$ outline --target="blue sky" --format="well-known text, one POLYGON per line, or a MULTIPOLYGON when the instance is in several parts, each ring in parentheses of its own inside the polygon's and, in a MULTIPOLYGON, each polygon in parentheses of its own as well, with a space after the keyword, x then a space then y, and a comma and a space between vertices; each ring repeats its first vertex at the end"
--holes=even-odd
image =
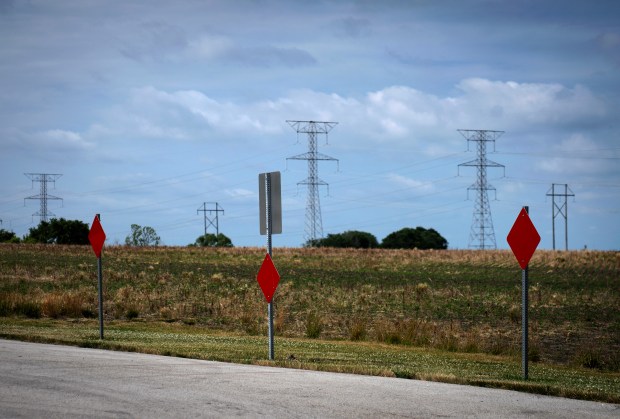
MULTIPOLYGON (((339 159, 339 165, 321 161, 318 175, 331 186, 320 191, 324 234, 355 230, 369 231, 380 239, 402 227, 434 228, 447 239, 451 248, 467 248, 474 204, 466 189, 475 181, 475 168, 457 168, 476 156, 457 129, 505 130, 488 157, 506 168, 488 170, 488 178, 498 194, 490 194, 497 248, 507 248, 506 236, 522 205, 529 205, 531 217, 542 238, 540 248, 551 248, 552 203, 546 195, 552 184, 568 184, 576 197, 568 201, 569 249, 620 249, 620 1, 473 0, 469 1, 191 1, 0 0, 0 211, 1 227, 23 235, 38 223, 38 202, 24 199, 40 192, 23 173, 62 173, 49 193, 64 199, 48 203, 55 216, 91 223, 95 213, 100 213, 109 244, 123 243, 132 223, 154 227, 166 245, 187 245, 203 233, 202 202, 218 202, 225 212, 219 218, 220 230, 239 246, 265 246, 265 238, 259 235, 257 174, 272 171, 282 171, 283 234, 274 237, 274 246, 300 246, 304 239, 306 189, 296 184, 307 177, 306 162, 285 159, 307 151, 307 138, 297 135, 285 120, 338 121, 327 142, 319 138, 319 151, 339 159)), ((563 217, 556 219, 558 249, 563 247, 563 217)))

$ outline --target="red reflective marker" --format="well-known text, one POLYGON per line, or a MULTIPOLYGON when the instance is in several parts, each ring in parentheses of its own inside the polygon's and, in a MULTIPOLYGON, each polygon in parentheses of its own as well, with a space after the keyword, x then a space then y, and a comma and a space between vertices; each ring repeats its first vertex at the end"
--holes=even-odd
POLYGON ((89 233, 88 238, 91 244, 93 250, 97 258, 100 258, 103 245, 105 241, 106 237, 105 233, 102 227, 98 216, 95 216, 94 220, 89 233))
POLYGON ((258 272, 257 276, 257 280, 262 290, 266 300, 269 304, 271 302, 274 294, 279 282, 280 277, 271 258, 268 253, 267 253, 261 267, 258 272))
POLYGON ((521 268, 526 269, 532 256, 538 245, 541 239, 525 208, 523 207, 516 220, 507 237, 507 241, 521 268))

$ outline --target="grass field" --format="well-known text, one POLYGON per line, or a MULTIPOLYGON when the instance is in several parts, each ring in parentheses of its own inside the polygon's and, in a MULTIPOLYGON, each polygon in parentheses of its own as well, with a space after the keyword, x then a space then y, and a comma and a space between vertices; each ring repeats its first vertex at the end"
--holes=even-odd
MULTIPOLYGON (((274 249, 274 261, 282 279, 274 297, 276 337, 282 342, 306 348, 279 354, 283 357, 291 355, 297 367, 327 369, 422 378, 445 376, 447 381, 476 383, 489 386, 495 380, 515 380, 519 378, 521 271, 510 251, 436 251, 350 250, 324 249, 274 249), (469 359, 478 364, 511 365, 511 373, 496 375, 453 367, 425 372, 419 363, 398 360, 416 351, 446 359, 469 359), (358 364, 343 362, 347 352, 363 351, 358 364), (375 365, 368 361, 387 351, 391 355, 375 365), (330 346, 339 347, 335 362, 330 362, 330 346), (313 346, 328 351, 312 353, 313 346)), ((226 336, 246 342, 263 342, 266 335, 266 305, 255 277, 264 256, 264 249, 168 248, 107 247, 103 255, 105 322, 116 321, 117 333, 132 327, 141 338, 160 329, 175 327, 189 336, 226 336)), ((619 402, 620 390, 620 252, 565 252, 537 251, 530 264, 530 358, 533 362, 530 385, 539 388, 550 385, 533 377, 536 370, 566 371, 605 382, 602 399, 619 402)), ((96 260, 89 247, 29 245, 0 245, 0 336, 53 340, 42 331, 57 328, 65 342, 84 345, 91 341, 70 333, 78 324, 96 334, 97 307, 96 260)), ((242 362, 261 362, 262 353, 248 350, 254 356, 224 355, 231 345, 211 345, 208 351, 174 348, 174 339, 150 351, 156 352, 242 362)), ((149 351, 132 340, 115 342, 120 348, 149 351)), ((570 396, 600 399, 571 392, 571 386, 554 385, 570 396)))

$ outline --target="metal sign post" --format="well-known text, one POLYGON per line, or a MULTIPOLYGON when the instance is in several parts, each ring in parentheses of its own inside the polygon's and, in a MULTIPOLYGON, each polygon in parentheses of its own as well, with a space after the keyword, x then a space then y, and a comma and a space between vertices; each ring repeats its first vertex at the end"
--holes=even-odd
POLYGON ((269 345, 269 360, 274 360, 275 356, 274 343, 273 308, 273 302, 272 300, 279 277, 271 261, 272 253, 272 234, 278 234, 282 232, 281 209, 281 185, 279 172, 273 172, 269 173, 264 173, 259 175, 259 196, 260 218, 260 233, 267 235, 267 248, 268 260, 267 264, 264 263, 259 272, 258 280, 263 288, 263 282, 269 282, 269 284, 265 284, 263 291, 267 290, 266 297, 268 304, 268 323, 269 345))
POLYGON ((102 262, 101 251, 106 238, 106 236, 100 223, 100 214, 96 214, 88 236, 90 242, 97 259, 98 281, 98 293, 99 315, 99 323, 100 339, 104 340, 103 311, 103 300, 102 277, 102 262))
POLYGON ((98 264, 98 295, 99 315, 99 319, 100 339, 103 340, 104 338, 103 310, 103 301, 102 278, 102 259, 100 256, 97 260, 98 264))
MULTIPOLYGON (((265 189, 266 211, 266 216, 265 221, 266 225, 267 245, 267 251, 271 259, 272 256, 272 213, 271 190, 271 173, 266 173, 265 178, 265 189)), ((271 300, 268 304, 268 324, 269 346, 269 360, 274 360, 275 355, 274 344, 273 317, 273 301, 271 300)))
MULTIPOLYGON (((522 371, 523 379, 527 380, 529 378, 528 369, 528 357, 529 351, 528 344, 529 340, 528 333, 529 326, 528 325, 529 297, 528 272, 530 266, 526 266, 522 271, 522 371)), ((527 207, 525 207, 527 212, 527 207)))
POLYGON ((515 256, 522 270, 522 367, 523 379, 528 380, 528 321, 529 299, 529 286, 528 282, 529 268, 529 262, 534 252, 540 241, 540 237, 529 216, 529 207, 524 205, 507 237, 507 241, 515 256))

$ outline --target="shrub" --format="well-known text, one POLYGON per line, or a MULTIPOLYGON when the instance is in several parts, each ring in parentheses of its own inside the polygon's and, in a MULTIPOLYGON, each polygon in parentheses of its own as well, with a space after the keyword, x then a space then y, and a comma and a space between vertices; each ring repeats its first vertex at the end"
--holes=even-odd
POLYGON ((448 249, 448 241, 440 235, 437 231, 431 228, 429 230, 422 227, 416 227, 415 229, 411 228, 404 228, 390 234, 383 239, 381 246, 382 248, 395 249, 411 249, 415 248, 420 249, 448 249))
POLYGON ((378 242, 375 236, 370 233, 359 231, 345 231, 344 233, 330 234, 326 237, 321 239, 311 240, 304 245, 307 247, 325 247, 348 248, 378 248, 378 242))
POLYGON ((28 242, 84 245, 89 243, 88 239, 89 229, 87 224, 78 220, 67 220, 62 218, 58 219, 53 219, 48 222, 42 220, 38 226, 29 230, 29 234, 24 240, 28 242))
POLYGON ((19 243, 20 241, 19 239, 14 232, 5 230, 4 229, 0 229, 0 243, 19 243))
POLYGON ((212 234, 206 234, 198 237, 196 240, 194 245, 198 246, 209 247, 233 247, 233 244, 230 238, 220 232, 218 235, 212 234))

